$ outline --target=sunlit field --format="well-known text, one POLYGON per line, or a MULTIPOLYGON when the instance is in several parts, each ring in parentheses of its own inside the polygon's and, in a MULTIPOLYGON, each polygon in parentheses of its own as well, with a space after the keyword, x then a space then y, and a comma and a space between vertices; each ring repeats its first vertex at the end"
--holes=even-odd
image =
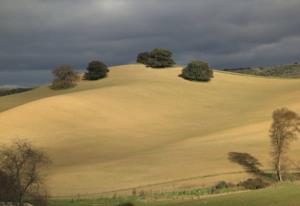
MULTIPOLYGON (((0 143, 7 143, 16 138, 27 138, 48 152, 53 162, 48 171, 47 183, 52 196, 92 196, 100 193, 124 189, 130 192, 132 188, 139 187, 156 190, 173 189, 185 187, 189 188, 213 184, 220 180, 237 182, 245 178, 245 173, 239 173, 242 169, 237 165, 230 163, 227 158, 228 152, 248 152, 262 160, 265 169, 270 168, 270 150, 268 132, 271 122, 272 111, 280 107, 287 107, 300 113, 300 79, 282 79, 258 77, 215 71, 215 76, 210 83, 192 82, 180 78, 181 67, 159 70, 147 68, 141 65, 125 65, 111 68, 107 78, 96 81, 82 81, 74 88, 68 90, 54 91, 45 86, 23 93, 0 98, 0 143)), ((290 153, 292 161, 299 161, 300 143, 295 143, 290 153)), ((189 203, 184 205, 203 205, 202 201, 195 203, 189 203)), ((208 201, 210 205, 217 205, 208 201)), ((176 202, 176 206, 183 205, 176 202)))

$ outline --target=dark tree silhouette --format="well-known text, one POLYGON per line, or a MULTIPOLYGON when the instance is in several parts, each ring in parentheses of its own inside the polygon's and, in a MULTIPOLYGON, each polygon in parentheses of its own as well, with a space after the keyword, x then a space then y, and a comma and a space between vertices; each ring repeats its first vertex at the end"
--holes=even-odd
POLYGON ((88 64, 87 71, 84 76, 85 79, 88 80, 97 80, 106 77, 109 70, 107 66, 107 65, 100 61, 92 61, 88 64))
POLYGON ((143 52, 139 54, 138 53, 137 59, 137 63, 139 63, 147 65, 148 62, 150 57, 150 53, 148 52, 143 52))
POLYGON ((259 167, 263 166, 262 165, 256 158, 251 155, 247 153, 230 152, 228 156, 229 160, 242 166, 246 171, 247 172, 256 176, 263 176, 264 174, 264 173, 259 167))
POLYGON ((188 80, 197 81, 202 81, 207 82, 211 80, 212 77, 213 79, 213 70, 209 67, 208 63, 200 61, 193 61, 189 63, 182 71, 181 77, 182 77, 188 80))
POLYGON ((155 49, 154 49, 150 52, 144 52, 139 54, 137 58, 137 62, 140 63, 144 64, 149 67, 154 68, 164 68, 171 67, 176 64, 172 57, 173 53, 170 51, 166 49, 157 48, 155 49))

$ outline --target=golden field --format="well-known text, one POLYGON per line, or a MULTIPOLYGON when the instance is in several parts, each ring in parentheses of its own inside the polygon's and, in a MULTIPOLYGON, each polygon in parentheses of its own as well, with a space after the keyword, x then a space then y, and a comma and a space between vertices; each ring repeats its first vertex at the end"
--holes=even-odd
MULTIPOLYGON (((70 195, 102 192, 172 181, 172 187, 176 187, 175 180, 209 175, 220 174, 210 178, 195 179, 177 187, 209 184, 219 180, 239 181, 244 175, 226 175, 226 173, 241 171, 240 167, 227 161, 227 153, 232 151, 248 152, 261 159, 266 168, 270 168, 268 131, 271 123, 271 112, 280 107, 287 107, 300 113, 300 79, 286 79, 264 78, 216 71, 214 79, 208 83, 191 82, 178 77, 182 68, 158 69, 150 69, 140 65, 124 65, 111 68, 109 75, 106 79, 91 82, 82 81, 74 88, 62 91, 53 91, 46 86, 24 93, 0 97, 0 143, 8 143, 15 138, 27 138, 36 145, 45 149, 49 154, 53 162, 48 171, 48 184, 52 195, 70 195)), ((300 160, 300 141, 294 144, 290 155, 294 161, 300 160)))

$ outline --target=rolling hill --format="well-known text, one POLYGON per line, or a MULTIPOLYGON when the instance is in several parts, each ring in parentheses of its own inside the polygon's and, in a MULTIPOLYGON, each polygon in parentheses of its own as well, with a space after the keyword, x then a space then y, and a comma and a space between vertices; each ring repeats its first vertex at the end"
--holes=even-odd
MULTIPOLYGON (((54 162, 48 172, 48 184, 52 195, 72 195, 102 192, 169 182, 165 187, 190 187, 214 183, 219 180, 239 181, 246 174, 235 174, 240 168, 227 160, 227 153, 233 151, 249 152, 262 160, 266 168, 269 168, 269 148, 268 130, 271 123, 272 111, 280 107, 287 107, 300 113, 300 79, 277 79, 249 76, 216 71, 214 79, 208 83, 191 82, 178 77, 182 68, 173 68, 161 70, 150 69, 140 65, 124 65, 111 68, 108 78, 94 82, 81 81, 76 88, 62 91, 52 91, 46 86, 24 93, 0 97, 0 143, 6 143, 15 138, 27 138, 37 145, 47 150, 54 162), (181 183, 179 179, 187 179, 181 183), (190 177, 194 181, 187 181, 190 177)), ((292 147, 291 156, 295 161, 299 161, 300 141, 292 147)), ((158 189, 164 188, 163 183, 158 189)))

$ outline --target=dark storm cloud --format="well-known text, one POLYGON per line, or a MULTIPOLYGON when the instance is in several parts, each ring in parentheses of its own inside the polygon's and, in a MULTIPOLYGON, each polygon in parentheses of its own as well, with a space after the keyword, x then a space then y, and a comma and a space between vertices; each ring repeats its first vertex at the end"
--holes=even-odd
POLYGON ((116 64, 122 64, 134 62, 137 53, 157 47, 165 47, 174 51, 178 63, 183 64, 192 59, 204 59, 214 66, 219 67, 231 67, 287 63, 298 60, 300 56, 300 0, 157 0, 0 0, 0 70, 32 70, 43 69, 48 70, 58 65, 67 63, 83 69, 89 60, 100 59, 111 65, 116 64))

